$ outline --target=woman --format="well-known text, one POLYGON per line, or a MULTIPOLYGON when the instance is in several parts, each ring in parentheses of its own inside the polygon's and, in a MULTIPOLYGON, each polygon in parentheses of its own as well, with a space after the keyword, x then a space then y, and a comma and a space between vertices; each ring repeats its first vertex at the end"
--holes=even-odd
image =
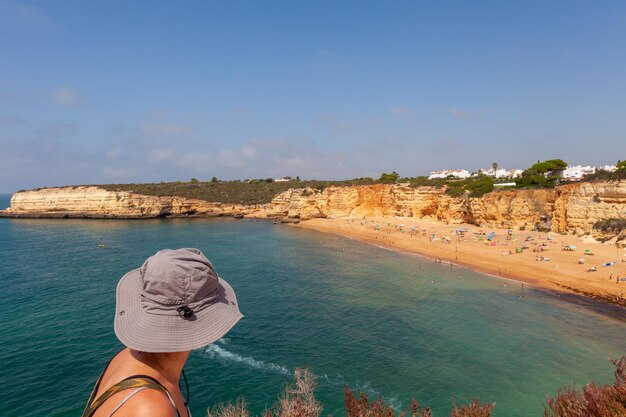
POLYGON ((208 259, 197 249, 161 250, 146 260, 142 267, 126 274, 118 283, 114 327, 116 336, 126 347, 111 360, 100 377, 88 401, 82 417, 189 417, 188 400, 184 400, 179 384, 180 376, 190 351, 207 345, 221 338, 242 318, 233 289, 216 272, 208 259))

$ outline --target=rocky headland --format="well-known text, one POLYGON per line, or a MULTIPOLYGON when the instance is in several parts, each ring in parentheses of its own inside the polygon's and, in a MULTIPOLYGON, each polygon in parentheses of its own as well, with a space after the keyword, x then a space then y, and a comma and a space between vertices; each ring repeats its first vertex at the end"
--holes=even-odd
POLYGON ((348 217, 402 217, 437 221, 449 224, 473 224, 478 226, 524 230, 534 229, 578 236, 589 235, 601 241, 614 241, 622 244, 626 237, 623 233, 606 232, 593 227, 599 220, 626 219, 626 180, 573 183, 550 189, 494 191, 477 198, 455 197, 446 194, 445 188, 427 187, 415 187, 408 184, 383 184, 327 187, 322 190, 311 188, 293 188, 278 194, 269 203, 249 205, 216 202, 173 196, 156 196, 139 194, 129 191, 113 191, 94 186, 61 187, 22 191, 13 194, 9 208, 0 212, 0 217, 47 218, 105 218, 134 219, 168 217, 208 217, 269 218, 285 222, 296 222, 313 218, 348 217))

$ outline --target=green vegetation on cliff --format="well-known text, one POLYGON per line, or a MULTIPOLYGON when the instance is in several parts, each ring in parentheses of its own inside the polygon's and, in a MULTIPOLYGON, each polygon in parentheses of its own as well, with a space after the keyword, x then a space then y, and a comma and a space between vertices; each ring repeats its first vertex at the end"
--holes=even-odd
POLYGON ((541 162, 537 162, 527 169, 523 171, 522 176, 516 179, 516 186, 519 188, 552 188, 557 184, 560 177, 560 173, 567 167, 567 163, 560 159, 552 159, 541 162))
POLYGON ((96 186, 111 191, 127 191, 145 195, 160 196, 174 196, 199 199, 211 202, 215 202, 250 205, 268 203, 278 194, 292 188, 302 188, 309 187, 321 190, 329 186, 368 185, 379 182, 368 178, 360 178, 342 181, 322 181, 312 180, 302 181, 296 180, 281 182, 276 182, 270 179, 243 181, 236 180, 232 181, 220 181, 215 178, 209 182, 199 181, 195 178, 188 182, 169 182, 138 184, 105 184, 96 186))
POLYGON ((593 174, 584 177, 583 181, 605 181, 626 179, 626 160, 623 161, 619 160, 616 164, 616 171, 612 172, 607 171, 602 169, 598 170, 593 174))

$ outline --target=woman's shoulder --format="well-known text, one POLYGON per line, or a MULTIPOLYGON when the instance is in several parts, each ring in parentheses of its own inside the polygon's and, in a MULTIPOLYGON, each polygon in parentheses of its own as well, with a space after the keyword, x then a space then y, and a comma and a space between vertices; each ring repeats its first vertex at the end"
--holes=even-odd
POLYGON ((177 414, 172 403, 165 393, 157 390, 149 389, 142 389, 122 404, 121 402, 126 398, 127 393, 121 392, 112 397, 107 401, 108 407, 102 407, 94 417, 107 416, 119 405, 119 407, 115 412, 114 417, 177 417, 177 414))
POLYGON ((128 416, 141 417, 176 417, 177 414, 171 401, 163 392, 151 389, 147 389, 140 392, 134 396, 134 401, 130 401, 126 406, 129 411, 128 416))

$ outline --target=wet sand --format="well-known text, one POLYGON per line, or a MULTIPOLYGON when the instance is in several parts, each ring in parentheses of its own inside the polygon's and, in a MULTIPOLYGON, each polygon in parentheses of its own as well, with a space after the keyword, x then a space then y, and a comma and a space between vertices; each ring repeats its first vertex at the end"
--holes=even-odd
POLYGON ((626 306, 626 249, 598 243, 586 243, 576 236, 524 231, 513 231, 511 235, 506 229, 485 228, 467 224, 450 225, 436 222, 404 218, 380 218, 336 218, 307 220, 293 226, 341 235, 389 249, 412 253, 429 257, 437 261, 460 265, 499 277, 518 281, 551 290, 563 291, 626 306), (616 262, 611 266, 602 266, 608 262, 616 262), (587 271, 594 266, 598 269, 594 272, 587 271), (571 250, 562 250, 569 246, 576 246, 571 250), (578 262, 584 258, 584 265, 578 262), (492 231, 495 235, 489 240, 492 231))

